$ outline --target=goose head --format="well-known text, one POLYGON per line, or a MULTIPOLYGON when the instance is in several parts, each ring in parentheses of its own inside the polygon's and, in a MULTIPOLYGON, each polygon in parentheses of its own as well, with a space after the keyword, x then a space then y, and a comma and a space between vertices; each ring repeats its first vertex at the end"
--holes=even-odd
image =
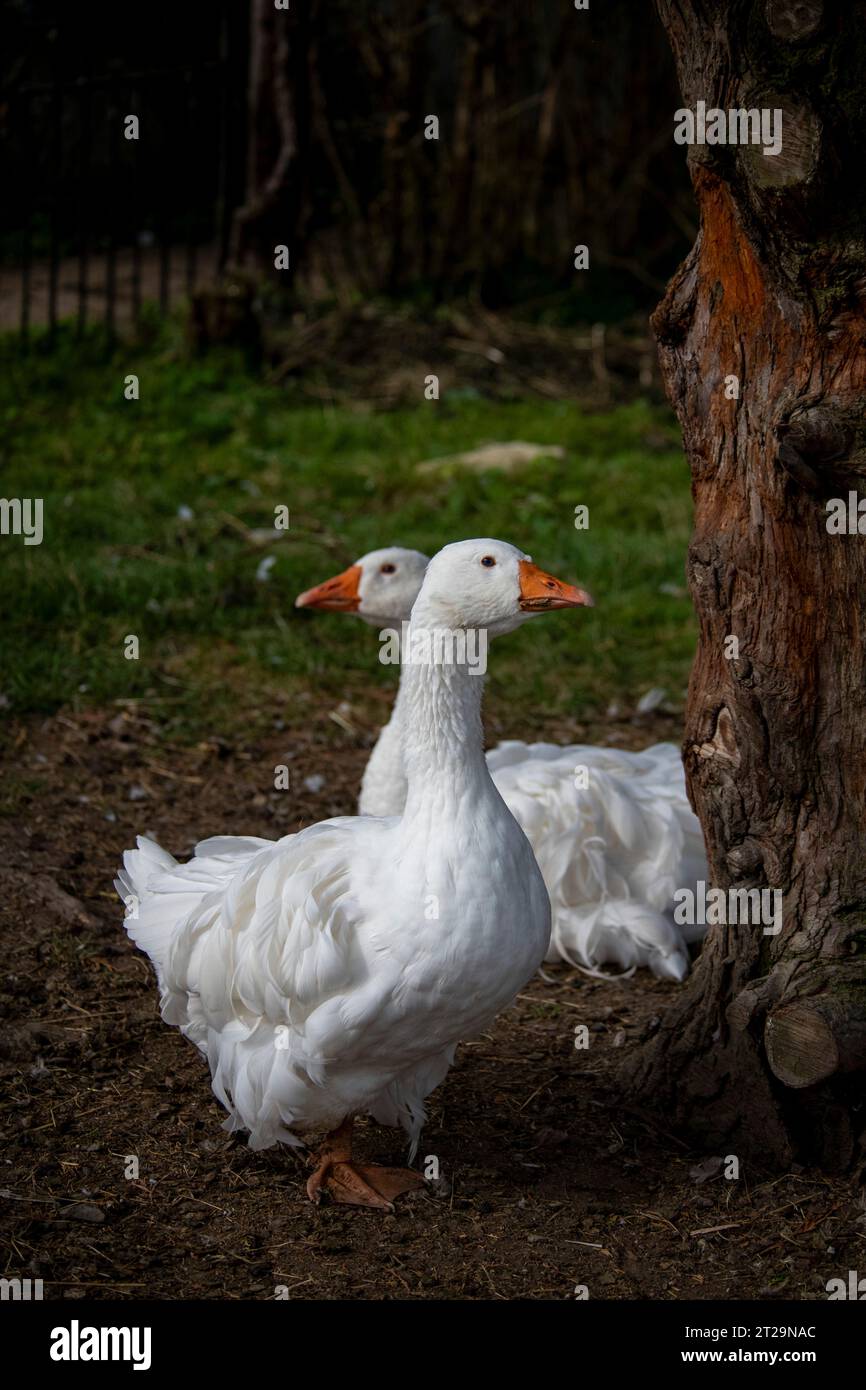
POLYGON ((408 618, 420 590, 429 559, 420 552, 402 547, 389 547, 369 552, 343 572, 298 596, 295 607, 353 613, 377 628, 397 627, 408 618))
POLYGON ((453 629, 483 629, 493 636, 509 632, 534 615, 555 609, 592 606, 592 599, 585 590, 558 579, 537 567, 528 555, 508 543, 489 537, 453 543, 445 547, 429 562, 413 612, 413 622, 420 621, 427 625, 453 629))

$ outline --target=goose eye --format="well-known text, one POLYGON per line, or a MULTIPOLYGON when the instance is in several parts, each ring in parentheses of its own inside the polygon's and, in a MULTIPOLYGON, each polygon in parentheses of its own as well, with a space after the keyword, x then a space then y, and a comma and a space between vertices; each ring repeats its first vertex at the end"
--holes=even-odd
POLYGON ((494 557, 488 555, 481 558, 481 564, 486 567, 492 567, 497 563, 494 557))
POLYGON ((384 563, 380 568, 380 572, 384 574, 390 574, 395 572, 396 568, 395 564, 391 563, 384 563))

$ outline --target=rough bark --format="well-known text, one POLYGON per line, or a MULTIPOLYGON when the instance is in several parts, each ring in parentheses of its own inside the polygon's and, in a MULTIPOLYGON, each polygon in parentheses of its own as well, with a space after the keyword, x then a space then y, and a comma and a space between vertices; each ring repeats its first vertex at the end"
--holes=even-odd
POLYGON ((708 1142, 784 1163, 796 1157, 842 1169, 863 1160, 866 1046, 866 537, 827 532, 827 500, 866 492, 866 248, 862 165, 866 120, 862 86, 866 60, 866 6, 862 3, 783 3, 779 0, 656 0, 675 55, 685 107, 780 107, 783 111, 783 152, 774 158, 755 147, 692 146, 688 159, 702 224, 697 241, 654 316, 664 378, 680 421, 692 474, 695 521, 687 571, 701 630, 687 704, 684 756, 690 795, 705 832, 712 883, 722 888, 772 888, 783 892, 782 930, 774 937, 757 926, 712 926, 692 979, 628 1078, 641 1097, 708 1142), (739 399, 726 398, 726 377, 739 380, 739 399))

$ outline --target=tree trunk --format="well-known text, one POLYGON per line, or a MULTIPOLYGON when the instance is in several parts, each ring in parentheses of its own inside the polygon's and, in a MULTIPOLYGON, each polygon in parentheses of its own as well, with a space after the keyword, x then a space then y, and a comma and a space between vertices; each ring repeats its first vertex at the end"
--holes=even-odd
POLYGON ((684 757, 691 800, 705 830, 712 884, 724 889, 776 888, 782 892, 782 931, 766 935, 761 924, 711 926, 694 976, 627 1077, 635 1092, 706 1142, 786 1164, 794 1157, 839 1169, 863 1162, 866 1076, 866 534, 831 532, 827 503, 866 493, 866 220, 862 161, 866 140, 866 4, 771 0, 656 0, 677 61, 684 107, 782 109, 782 151, 765 155, 763 145, 692 145, 688 159, 701 219, 699 238, 653 317, 666 386, 679 417, 692 474, 695 523, 687 570, 701 630, 687 705, 684 757))
POLYGON ((275 271, 275 246, 285 245, 289 247, 290 265, 294 266, 298 252, 293 235, 296 226, 298 201, 289 178, 292 171, 297 188, 297 172, 292 168, 299 152, 290 58, 290 31, 297 38, 297 26, 288 10, 277 10, 272 0, 252 0, 250 7, 250 44, 247 94, 247 146, 245 203, 234 212, 229 260, 235 270, 250 268, 256 274, 278 279, 280 273, 275 271))

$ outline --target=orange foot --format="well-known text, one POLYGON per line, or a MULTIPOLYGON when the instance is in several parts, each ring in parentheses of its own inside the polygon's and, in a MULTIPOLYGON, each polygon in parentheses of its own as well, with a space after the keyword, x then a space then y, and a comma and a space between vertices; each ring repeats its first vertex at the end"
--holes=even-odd
POLYGON ((324 1189, 335 1202, 393 1211, 395 1198, 404 1192, 424 1186, 424 1178, 419 1174, 409 1169, 357 1165, 352 1162, 327 1162, 318 1166, 307 1182, 307 1191, 310 1199, 318 1205, 324 1189))
POLYGON ((327 1136, 318 1154, 313 1160, 316 1166, 307 1183, 307 1192, 311 1201, 318 1205, 325 1190, 335 1202, 393 1211, 393 1200, 404 1192, 424 1186, 424 1178, 414 1170, 376 1166, 364 1166, 354 1163, 351 1156, 353 1118, 349 1117, 339 1128, 327 1136))

